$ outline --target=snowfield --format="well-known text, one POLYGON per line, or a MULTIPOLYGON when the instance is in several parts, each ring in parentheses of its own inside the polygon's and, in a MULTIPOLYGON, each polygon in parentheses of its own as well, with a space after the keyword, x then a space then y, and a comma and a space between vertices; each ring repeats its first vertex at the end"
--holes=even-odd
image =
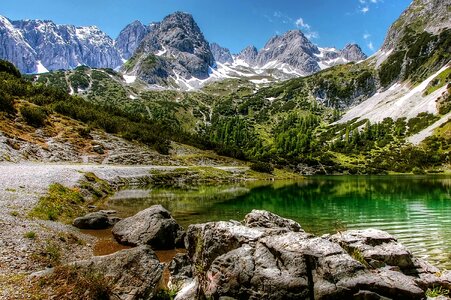
POLYGON ((446 66, 428 78, 417 86, 412 88, 411 84, 395 84, 387 90, 376 94, 363 102, 352 108, 337 122, 344 123, 356 118, 361 119, 368 119, 372 122, 380 122, 385 118, 389 117, 395 120, 402 117, 413 118, 422 112, 428 112, 433 114, 437 114, 436 99, 446 90, 446 86, 443 87, 428 95, 423 95, 424 91, 432 80, 442 72, 450 67, 446 66))

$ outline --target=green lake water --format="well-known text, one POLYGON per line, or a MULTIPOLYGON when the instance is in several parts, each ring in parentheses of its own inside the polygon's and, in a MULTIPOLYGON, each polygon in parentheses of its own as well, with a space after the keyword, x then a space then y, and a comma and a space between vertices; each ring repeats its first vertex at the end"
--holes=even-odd
POLYGON ((171 211, 175 219, 185 227, 194 223, 222 220, 242 220, 245 215, 253 209, 264 209, 299 222, 306 231, 319 235, 327 233, 335 233, 339 230, 350 229, 376 228, 384 230, 392 234, 416 255, 426 259, 438 267, 451 269, 451 176, 444 176, 333 176, 328 177, 311 177, 299 182, 252 183, 223 186, 203 186, 186 189, 166 189, 130 190, 121 191, 109 200, 109 207, 118 210, 122 216, 128 216, 155 204, 161 204, 171 211))

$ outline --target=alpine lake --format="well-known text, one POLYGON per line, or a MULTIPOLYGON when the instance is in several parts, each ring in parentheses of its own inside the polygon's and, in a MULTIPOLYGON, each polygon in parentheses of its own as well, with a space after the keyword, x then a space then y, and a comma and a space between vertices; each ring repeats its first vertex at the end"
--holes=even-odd
POLYGON ((400 175, 398 176, 338 176, 308 177, 304 180, 293 182, 252 182, 229 185, 201 186, 178 188, 157 188, 126 190, 120 191, 108 200, 107 208, 117 210, 120 217, 127 217, 155 204, 160 204, 170 211, 175 219, 185 228, 192 224, 223 220, 243 220, 244 216, 253 209, 267 210, 300 223, 305 231, 318 235, 331 234, 349 229, 377 228, 388 232, 393 235, 414 254, 427 260, 441 269, 451 269, 451 176, 439 175, 418 176, 400 175))

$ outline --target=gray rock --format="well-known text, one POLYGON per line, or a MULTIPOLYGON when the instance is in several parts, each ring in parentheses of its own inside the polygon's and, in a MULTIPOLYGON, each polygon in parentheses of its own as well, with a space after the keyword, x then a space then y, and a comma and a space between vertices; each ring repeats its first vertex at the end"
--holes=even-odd
POLYGON ((149 245, 156 249, 171 249, 175 248, 177 238, 182 230, 181 226, 173 219, 168 211, 160 205, 155 205, 138 213, 131 217, 123 219, 114 225, 112 232, 117 241, 122 244, 134 246, 139 245, 149 245))
POLYGON ((152 299, 157 293, 160 287, 160 283, 163 273, 164 265, 160 263, 155 254, 149 246, 142 246, 131 249, 123 250, 113 254, 105 256, 94 257, 89 260, 72 263, 72 265, 78 268, 91 270, 99 273, 104 276, 108 281, 112 283, 112 292, 115 297, 111 299, 137 300, 138 299, 152 299))
POLYGON ((258 57, 258 51, 255 46, 248 46, 239 53, 235 58, 243 61, 249 65, 252 66, 256 63, 257 55, 258 57))
POLYGON ((140 21, 135 21, 125 27, 119 34, 119 35, 115 41, 115 46, 123 58, 127 60, 133 55, 146 35, 148 34, 152 27, 143 25, 140 21))
POLYGON ((216 43, 212 43, 211 45, 210 43, 210 49, 216 62, 223 63, 233 63, 233 58, 231 54, 229 49, 222 47, 216 43))
POLYGON ((316 237, 303 231, 298 223, 267 212, 254 210, 244 218, 243 224, 236 222, 215 222, 190 226, 187 231, 187 254, 176 259, 170 276, 182 283, 184 295, 191 293, 191 299, 205 298, 218 299, 226 298, 231 299, 423 299, 426 288, 436 284, 445 287, 447 283, 446 279, 437 277, 432 266, 413 258, 411 254, 390 235, 378 230, 353 231, 345 232, 340 237, 334 236, 316 237), (357 260, 348 253, 351 249, 358 249, 367 261, 378 261, 383 264, 372 267, 357 260), (401 270, 417 271, 415 275, 401 272, 401 270), (193 273, 192 279, 188 278, 189 270, 193 273), (191 268, 187 267, 187 263, 191 263, 191 268))
POLYGON ((358 251, 370 265, 379 266, 378 262, 384 265, 396 266, 402 269, 409 269, 414 268, 414 266, 411 253, 391 235, 383 231, 374 229, 367 229, 365 230, 351 230, 333 235, 331 239, 339 244, 351 253, 354 251, 358 251))
POLYGON ((73 222, 73 226, 74 226, 81 229, 103 229, 107 228, 111 226, 110 224, 108 215, 104 213, 98 212, 94 212, 86 215, 82 217, 76 218, 73 222))
POLYGON ((93 151, 97 153, 102 155, 103 154, 105 153, 104 148, 103 146, 99 145, 93 145, 92 147, 93 151))
POLYGON ((367 55, 363 53, 363 52, 359 45, 355 44, 347 44, 344 49, 343 48, 340 52, 340 56, 348 61, 359 61, 363 60, 367 58, 367 55))
POLYGON ((246 215, 244 221, 244 225, 248 227, 271 228, 285 228, 289 230, 294 232, 298 232, 303 231, 300 224, 292 220, 283 218, 270 212, 262 210, 252 210, 252 212, 246 215))

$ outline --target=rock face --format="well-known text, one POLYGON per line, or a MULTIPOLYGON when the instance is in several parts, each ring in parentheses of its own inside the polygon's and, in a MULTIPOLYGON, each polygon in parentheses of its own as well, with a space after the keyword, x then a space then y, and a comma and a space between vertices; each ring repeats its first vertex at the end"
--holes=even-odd
POLYGON ((162 80, 167 81, 171 75, 175 78, 181 77, 188 80, 192 78, 205 79, 209 76, 209 68, 214 65, 214 58, 209 45, 198 26, 191 15, 186 13, 178 12, 164 18, 161 23, 155 24, 151 31, 143 40, 136 53, 131 59, 131 65, 124 67, 127 72, 138 76, 149 83, 157 83, 162 80))
POLYGON ((397 21, 392 24, 387 34, 381 49, 383 51, 388 51, 395 48, 400 42, 405 35, 408 29, 420 32, 427 31, 436 34, 442 29, 451 27, 451 21, 449 8, 451 4, 449 0, 414 0, 406 10, 402 14, 397 21))
POLYGON ((111 217, 107 212, 98 211, 100 212, 96 212, 90 213, 82 217, 76 218, 73 223, 73 227, 74 226, 81 229, 105 229, 111 227, 119 221, 119 218, 115 217, 111 217))
POLYGON ((136 248, 120 251, 111 255, 95 257, 89 260, 72 263, 72 265, 79 268, 97 272, 105 277, 112 285, 112 294, 115 296, 110 299, 136 300, 141 299, 152 299, 157 293, 160 287, 160 283, 163 273, 164 265, 160 263, 155 254, 149 246, 141 246, 136 248))
POLYGON ((229 49, 222 47, 216 43, 212 43, 211 45, 210 43, 210 49, 216 62, 223 63, 233 63, 233 58, 231 54, 229 49))
POLYGON ((124 59, 129 59, 133 55, 145 36, 150 32, 151 28, 152 27, 143 25, 140 21, 134 21, 123 29, 115 41, 115 46, 116 48, 124 59))
POLYGON ((370 299, 422 299, 426 289, 434 284, 446 287, 448 283, 434 275, 435 269, 426 263, 416 259, 389 234, 376 230, 352 231, 332 236, 317 237, 303 231, 298 223, 280 217, 265 211, 252 211, 242 223, 233 221, 210 223, 189 226, 187 233, 187 253, 185 257, 180 257, 172 264, 171 275, 182 289, 177 299, 370 299), (192 278, 186 279, 190 273, 186 268, 187 262, 191 263, 192 278))
POLYGON ((86 65, 93 67, 115 68, 121 65, 122 61, 119 53, 114 46, 113 40, 103 32, 94 26, 84 27, 76 27, 72 25, 57 25, 51 21, 33 20, 22 20, 9 22, 6 18, 0 17, 0 32, 5 32, 2 35, 5 43, 1 43, 5 49, 0 52, 0 57, 8 60, 14 63, 22 72, 29 73, 42 72, 48 70, 67 69, 71 69, 81 65, 86 65), (6 48, 16 47, 16 53, 25 54, 24 58, 16 57, 9 51, 5 51, 6 48), (14 46, 9 43, 13 41, 17 42, 14 46))
POLYGON ((349 61, 360 61, 366 59, 367 57, 363 52, 359 45, 355 44, 347 44, 344 49, 341 50, 340 56, 346 60, 349 61))
POLYGON ((139 245, 149 245, 154 249, 174 249, 176 245, 182 242, 183 229, 176 222, 171 216, 169 212, 160 205, 156 205, 142 211, 131 217, 121 220, 113 227, 112 232, 117 241, 122 244, 134 246, 139 245))
POLYGON ((248 64, 249 65, 254 65, 258 54, 258 51, 256 47, 254 46, 248 46, 239 53, 236 57, 237 60, 240 60, 248 64))
POLYGON ((262 67, 273 62, 277 62, 279 64, 285 64, 295 69, 304 75, 311 74, 320 70, 319 66, 314 58, 314 53, 319 53, 319 49, 308 40, 300 30, 291 30, 283 35, 274 37, 269 40, 264 47, 258 54, 256 61, 258 66, 262 67))

